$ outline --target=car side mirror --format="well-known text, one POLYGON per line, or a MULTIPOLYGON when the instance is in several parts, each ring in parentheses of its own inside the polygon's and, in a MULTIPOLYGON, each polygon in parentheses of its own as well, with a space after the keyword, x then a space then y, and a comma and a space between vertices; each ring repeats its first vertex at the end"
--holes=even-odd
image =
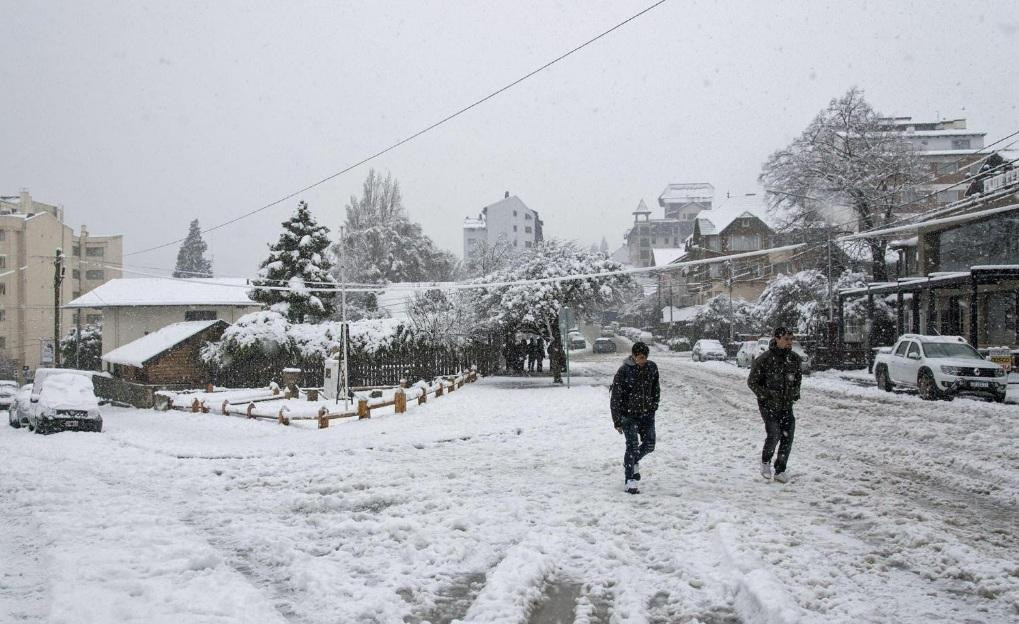
POLYGON ((920 355, 916 353, 908 353, 907 357, 912 360, 918 360, 920 359, 920 355))

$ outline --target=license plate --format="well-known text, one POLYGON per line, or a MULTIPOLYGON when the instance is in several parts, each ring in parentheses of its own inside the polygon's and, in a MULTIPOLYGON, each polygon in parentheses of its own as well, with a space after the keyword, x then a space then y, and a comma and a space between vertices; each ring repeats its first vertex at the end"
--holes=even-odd
POLYGON ((972 381, 974 382, 970 382, 970 386, 980 388, 985 388, 989 386, 989 382, 977 381, 972 381))
POLYGON ((67 420, 63 422, 65 427, 73 428, 77 428, 78 426, 78 421, 74 420, 67 420))

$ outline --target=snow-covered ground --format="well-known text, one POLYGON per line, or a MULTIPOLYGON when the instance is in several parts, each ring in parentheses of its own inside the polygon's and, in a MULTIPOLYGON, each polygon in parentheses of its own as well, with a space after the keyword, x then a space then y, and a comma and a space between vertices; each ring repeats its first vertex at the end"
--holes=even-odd
POLYGON ((664 382, 656 451, 642 463, 642 495, 622 493, 622 438, 610 427, 607 385, 622 355, 585 358, 571 388, 550 387, 548 378, 487 379, 400 415, 389 414, 366 421, 337 421, 325 430, 209 414, 106 409, 103 434, 64 433, 43 437, 5 427, 0 435, 0 621, 77 622, 592 622, 1014 622, 1019 612, 1019 548, 1016 538, 1019 503, 1019 407, 968 400, 931 404, 909 394, 889 394, 827 374, 806 379, 787 486, 763 481, 756 472, 763 429, 743 371, 725 363, 692 363, 688 357, 654 353, 664 382))

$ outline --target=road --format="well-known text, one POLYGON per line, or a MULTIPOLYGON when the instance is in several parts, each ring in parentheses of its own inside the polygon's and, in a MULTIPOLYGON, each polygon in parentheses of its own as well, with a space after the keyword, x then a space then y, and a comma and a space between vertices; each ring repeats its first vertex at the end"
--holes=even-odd
POLYGON ((622 493, 622 441, 607 417, 608 384, 623 355, 578 357, 573 388, 551 387, 548 378, 490 378, 411 410, 316 430, 214 415, 110 409, 104 434, 69 433, 43 437, 8 428, 0 432, 0 535, 0 621, 79 622, 138 621, 334 623, 517 622, 524 624, 576 623, 1013 622, 1019 606, 1019 551, 1015 537, 1019 495, 1017 406, 975 402, 929 403, 820 375, 806 379, 787 486, 762 480, 756 471, 763 428, 740 368, 653 351, 663 382, 657 449, 642 464, 641 495, 622 493))

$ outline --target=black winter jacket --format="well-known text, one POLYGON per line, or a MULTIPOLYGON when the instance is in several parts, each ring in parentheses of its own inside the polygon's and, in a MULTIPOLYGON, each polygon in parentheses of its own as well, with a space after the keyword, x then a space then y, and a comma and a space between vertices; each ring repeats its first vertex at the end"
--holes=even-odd
POLYGON ((767 351, 756 358, 753 362, 747 383, 758 399, 759 403, 770 407, 787 408, 800 398, 800 387, 802 379, 801 366, 801 357, 791 349, 785 350, 780 349, 773 343, 767 351))
POLYGON ((656 413, 659 405, 660 397, 659 372, 656 365, 649 360, 644 366, 638 366, 633 357, 629 355, 615 375, 611 389, 611 416, 615 427, 621 427, 623 419, 634 418, 656 413))

